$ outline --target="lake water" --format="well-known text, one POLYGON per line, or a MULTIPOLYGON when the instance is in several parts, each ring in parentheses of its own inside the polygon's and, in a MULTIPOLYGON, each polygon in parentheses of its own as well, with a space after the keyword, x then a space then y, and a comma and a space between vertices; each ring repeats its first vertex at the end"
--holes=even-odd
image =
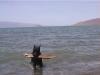
POLYGON ((100 75, 99 68, 100 70, 100 26, 60 26, 56 27, 56 26, 54 27, 34 27, 24 28, 26 27, 20 28, 1 28, 0 31, 0 75, 57 75, 55 74, 62 75, 100 75), (29 59, 24 58, 23 54, 26 52, 31 52, 34 44, 37 44, 35 43, 41 44, 41 51, 44 52, 53 52, 57 57, 53 59, 47 60, 43 60, 44 65, 43 69, 37 71, 33 71, 31 68, 31 67, 30 63, 29 65, 30 59, 29 59))

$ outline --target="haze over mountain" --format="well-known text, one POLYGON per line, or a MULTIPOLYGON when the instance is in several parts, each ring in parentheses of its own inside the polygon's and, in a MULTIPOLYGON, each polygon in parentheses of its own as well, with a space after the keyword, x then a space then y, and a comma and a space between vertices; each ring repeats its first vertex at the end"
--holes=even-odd
MULTIPOLYGON (((14 22, 0 21, 0 28, 7 28, 20 27, 39 27, 43 25, 29 23, 26 23, 14 22)), ((100 25, 100 18, 94 18, 96 19, 92 19, 78 22, 79 23, 73 24, 76 26, 87 26, 90 25, 88 26, 92 25, 90 26, 96 25, 100 25)))
POLYGON ((0 28, 6 28, 19 27, 40 27, 42 25, 37 24, 25 23, 13 22, 1 21, 0 22, 0 28))
POLYGON ((96 19, 92 19, 79 22, 73 25, 79 26, 83 26, 90 25, 100 25, 100 18, 94 18, 96 19))

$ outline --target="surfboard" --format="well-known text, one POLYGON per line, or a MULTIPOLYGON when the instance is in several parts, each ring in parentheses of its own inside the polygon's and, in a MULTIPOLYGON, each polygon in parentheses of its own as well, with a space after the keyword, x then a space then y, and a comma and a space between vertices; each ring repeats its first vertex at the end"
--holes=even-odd
MULTIPOLYGON (((50 53, 42 53, 39 57, 39 58, 46 59, 51 59, 56 57, 54 54, 50 53)), ((26 53, 23 55, 27 58, 30 58, 34 56, 30 53, 26 53)))

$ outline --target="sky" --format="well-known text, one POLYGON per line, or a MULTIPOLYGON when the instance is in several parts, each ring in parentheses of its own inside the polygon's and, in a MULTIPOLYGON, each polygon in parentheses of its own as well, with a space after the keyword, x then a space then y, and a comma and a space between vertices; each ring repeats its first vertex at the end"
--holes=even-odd
POLYGON ((0 0, 0 21, 16 22, 27 23, 39 24, 45 26, 58 26, 71 25, 76 23, 80 21, 96 18, 99 18, 100 16, 100 1, 98 0, 0 0))

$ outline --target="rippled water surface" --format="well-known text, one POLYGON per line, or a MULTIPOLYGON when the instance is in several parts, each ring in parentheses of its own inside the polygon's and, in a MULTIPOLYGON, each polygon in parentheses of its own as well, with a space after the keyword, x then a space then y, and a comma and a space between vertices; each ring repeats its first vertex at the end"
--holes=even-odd
POLYGON ((49 75, 72 75, 100 75, 100 71, 99 73, 100 67, 100 26, 64 26, 60 27, 43 27, 19 28, 1 28, 0 31, 0 71, 0 75, 49 75), (33 47, 34 43, 38 43, 37 42, 41 44, 41 51, 44 52, 50 52, 54 53, 57 57, 53 59, 45 60, 43 60, 44 66, 42 69, 35 70, 37 71, 32 70, 30 63, 29 65, 30 59, 24 57, 23 54, 26 52, 31 52, 33 47))

